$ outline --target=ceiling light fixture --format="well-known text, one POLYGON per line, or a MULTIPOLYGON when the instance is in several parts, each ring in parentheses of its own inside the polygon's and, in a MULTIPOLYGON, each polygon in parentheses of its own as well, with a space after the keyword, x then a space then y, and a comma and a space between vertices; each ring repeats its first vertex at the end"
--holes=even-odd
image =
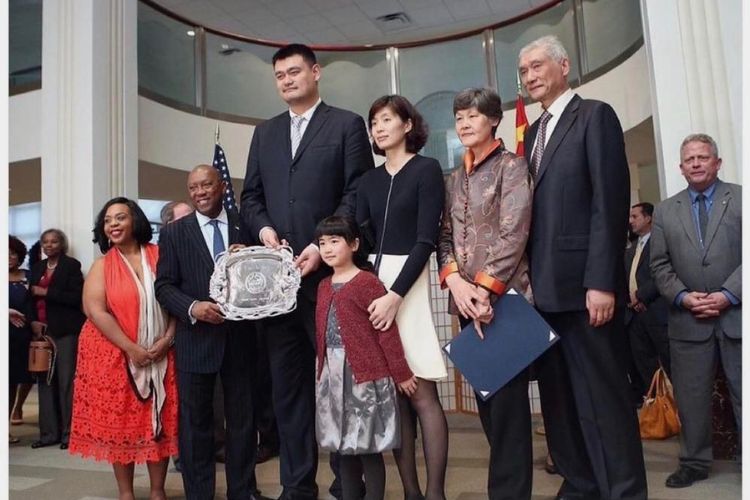
POLYGON ((190 37, 194 37, 196 33, 195 32, 194 30, 189 30, 185 33, 190 37))

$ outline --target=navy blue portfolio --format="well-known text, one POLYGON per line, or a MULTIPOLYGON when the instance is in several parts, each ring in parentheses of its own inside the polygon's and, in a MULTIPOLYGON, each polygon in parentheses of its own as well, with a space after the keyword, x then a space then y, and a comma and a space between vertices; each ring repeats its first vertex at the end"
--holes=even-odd
POLYGON ((559 337, 522 295, 511 289, 496 301, 493 307, 495 312, 491 323, 483 326, 484 340, 480 339, 472 322, 447 344, 443 348, 453 363, 478 394, 485 401, 525 368, 557 341, 559 337))

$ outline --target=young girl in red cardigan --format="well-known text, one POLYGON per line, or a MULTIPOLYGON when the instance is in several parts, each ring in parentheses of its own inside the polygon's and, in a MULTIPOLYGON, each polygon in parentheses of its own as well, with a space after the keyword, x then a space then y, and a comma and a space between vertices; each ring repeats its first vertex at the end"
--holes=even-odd
POLYGON ((359 231, 353 219, 334 215, 325 219, 317 226, 316 233, 322 260, 333 269, 333 275, 321 281, 318 290, 316 313, 317 348, 316 425, 317 440, 322 449, 339 453, 343 499, 358 498, 362 470, 365 478, 366 488, 365 500, 382 500, 385 492, 385 470, 382 452, 400 447, 400 428, 396 387, 409 396, 416 390, 417 382, 406 361, 396 325, 383 332, 375 329, 369 319, 368 307, 373 300, 387 293, 360 249, 359 231))

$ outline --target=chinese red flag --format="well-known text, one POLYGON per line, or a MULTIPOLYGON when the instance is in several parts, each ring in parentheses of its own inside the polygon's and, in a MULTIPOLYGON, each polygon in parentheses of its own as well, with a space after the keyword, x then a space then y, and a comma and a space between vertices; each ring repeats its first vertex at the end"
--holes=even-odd
POLYGON ((516 108, 516 119, 515 123, 516 129, 516 154, 520 156, 524 156, 524 136, 529 124, 525 111, 524 101, 522 95, 519 93, 517 97, 516 108))

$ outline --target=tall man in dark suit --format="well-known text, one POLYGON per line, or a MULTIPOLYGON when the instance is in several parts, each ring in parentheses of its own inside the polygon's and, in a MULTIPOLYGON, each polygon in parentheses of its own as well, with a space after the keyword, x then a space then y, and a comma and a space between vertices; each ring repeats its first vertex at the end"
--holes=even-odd
POLYGON ((226 186, 216 169, 208 164, 194 167, 188 178, 188 191, 196 211, 162 228, 159 243, 160 254, 155 285, 157 299, 178 321, 175 340, 179 398, 179 451, 185 494, 188 499, 209 499, 215 496, 215 463, 213 402, 216 379, 219 374, 223 385, 226 427, 225 457, 228 499, 255 499, 254 456, 255 448, 252 444, 255 438, 253 415, 252 390, 254 331, 249 325, 238 322, 225 322, 219 307, 209 298, 209 281, 213 271, 216 256, 233 244, 242 243, 240 221, 229 215, 221 203, 226 186))
POLYGON ((640 398, 660 365, 670 375, 669 342, 667 335, 667 303, 658 291, 649 267, 651 245, 650 240, 654 208, 653 204, 645 202, 631 206, 629 221, 631 232, 639 237, 632 246, 626 250, 625 267, 628 279, 628 306, 625 317, 629 343, 637 373, 630 375, 638 378, 638 387, 641 391, 640 398))
POLYGON ((537 308, 562 339, 539 362, 539 386, 548 443, 553 460, 564 479, 557 498, 614 499, 646 499, 646 477, 636 415, 628 397, 627 375, 617 350, 625 334, 623 321, 625 281, 623 263, 629 203, 629 176, 621 127, 613 109, 603 102, 582 99, 570 89, 567 80, 570 64, 566 51, 557 38, 549 36, 538 39, 522 49, 519 56, 520 77, 529 95, 542 104, 544 114, 530 127, 525 139, 527 158, 535 183, 532 222, 528 247, 531 283, 537 308))
POLYGON ((357 185, 360 175, 374 166, 364 121, 357 114, 329 106, 320 100, 318 89, 321 69, 312 50, 303 45, 293 44, 282 48, 272 57, 278 92, 290 109, 256 127, 251 142, 241 205, 242 219, 264 245, 274 247, 287 242, 298 256, 296 260, 303 277, 296 310, 290 314, 262 321, 260 327, 267 343, 272 381, 272 393, 280 440, 280 473, 284 499, 317 499, 315 478, 317 467, 317 450, 314 427, 314 343, 315 331, 314 314, 317 286, 326 270, 319 269, 321 258, 313 235, 318 221, 333 214, 353 216, 357 185))
POLYGON ((742 191, 739 185, 722 182, 717 176, 722 163, 715 140, 704 134, 693 134, 684 139, 680 149, 680 167, 689 187, 657 205, 651 241, 651 267, 658 289, 670 304, 668 328, 674 391, 682 425, 680 444, 680 467, 666 479, 666 487, 678 488, 690 486, 694 481, 706 479, 712 459, 712 435, 711 402, 714 377, 720 359, 726 377, 738 430, 741 437, 741 372, 742 344, 741 340, 742 266, 742 191))

